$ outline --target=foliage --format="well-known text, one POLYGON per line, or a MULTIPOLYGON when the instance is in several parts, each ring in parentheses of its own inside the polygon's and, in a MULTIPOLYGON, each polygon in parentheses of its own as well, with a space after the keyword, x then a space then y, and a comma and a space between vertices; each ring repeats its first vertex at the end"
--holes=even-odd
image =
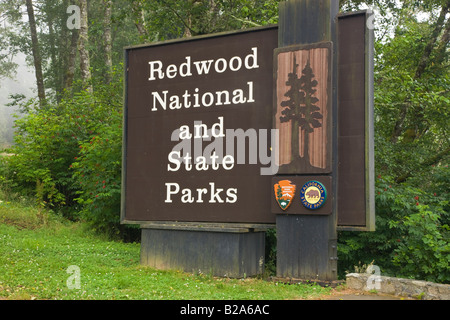
POLYGON ((448 130, 449 106, 450 76, 445 70, 445 64, 438 64, 434 58, 430 63, 430 69, 419 78, 416 77, 416 69, 425 46, 424 39, 430 36, 430 25, 408 20, 395 38, 384 45, 378 45, 378 54, 376 74, 376 113, 378 120, 376 124, 378 156, 377 165, 380 172, 395 176, 398 181, 402 182, 418 173, 428 174, 431 169, 431 165, 436 164, 448 157, 449 149, 448 130), (403 110, 405 110, 402 131, 394 136, 394 129, 403 110))
MULTIPOLYGON (((376 183, 376 195, 377 233, 367 233, 341 232, 339 236, 339 260, 341 276, 346 272, 353 272, 353 267, 359 265, 367 265, 372 262, 381 268, 382 273, 390 275, 446 283, 450 283, 450 249, 449 245, 450 233, 449 225, 450 219, 448 196, 448 189, 435 192, 414 187, 403 184, 395 184, 391 177, 384 177, 378 176, 376 183)), ((436 170, 448 172, 448 168, 444 167, 436 170)))
POLYGON ((107 168, 111 174, 106 177, 103 171, 102 180, 109 180, 108 189, 103 190, 102 197, 108 197, 120 191, 121 136, 122 108, 121 100, 122 88, 114 84, 106 85, 99 82, 93 95, 85 90, 72 94, 67 91, 66 96, 59 104, 51 105, 44 109, 36 108, 28 108, 30 113, 16 121, 16 129, 15 144, 10 151, 15 155, 7 160, 9 168, 9 179, 14 179, 14 183, 24 194, 33 195, 36 189, 36 184, 42 184, 42 189, 43 200, 50 206, 59 208, 74 206, 75 210, 79 210, 77 203, 85 204, 90 203, 85 195, 94 191, 90 183, 94 183, 103 168, 107 168), (109 162, 105 161, 109 156, 113 160, 109 162), (95 147, 103 147, 103 151, 95 147), (102 157, 95 161, 94 157, 102 157))
POLYGON ((417 1, 406 0, 397 2, 377 1, 344 1, 342 8, 355 8, 362 4, 376 5, 379 12, 376 33, 375 60, 375 163, 378 176, 376 183, 376 233, 355 233, 343 232, 339 235, 340 271, 352 271, 353 266, 360 264, 367 265, 373 261, 386 274, 449 283, 450 279, 449 224, 449 174, 448 163, 450 150, 448 129, 450 80, 448 70, 448 43, 450 28, 448 14, 450 7, 450 1, 432 0, 417 1))
POLYGON ((448 224, 442 225, 441 222, 443 212, 436 213, 428 209, 428 206, 419 205, 419 212, 413 214, 407 217, 402 221, 405 232, 405 237, 407 241, 400 241, 398 248, 395 251, 396 255, 393 260, 394 264, 401 268, 401 275, 412 275, 416 278, 442 283, 450 283, 450 268, 449 264, 450 258, 450 245, 449 241, 450 235, 450 230, 448 224))
POLYGON ((121 189, 122 127, 122 113, 118 110, 112 110, 109 118, 107 122, 102 122, 100 126, 97 130, 98 134, 92 135, 90 139, 79 144, 79 153, 72 165, 73 171, 73 178, 80 189, 75 193, 79 196, 75 199, 81 206, 84 219, 90 223, 93 228, 107 234, 114 235, 119 234, 122 229, 119 222, 120 215, 121 189))
POLYGON ((176 38, 187 37, 252 27, 276 23, 278 18, 278 2, 281 0, 241 0, 237 1, 219 0, 214 1, 196 0, 188 0, 184 1, 174 0, 146 1, 138 0, 131 1, 132 12, 136 19, 136 24, 142 41, 147 41, 167 40, 176 38))

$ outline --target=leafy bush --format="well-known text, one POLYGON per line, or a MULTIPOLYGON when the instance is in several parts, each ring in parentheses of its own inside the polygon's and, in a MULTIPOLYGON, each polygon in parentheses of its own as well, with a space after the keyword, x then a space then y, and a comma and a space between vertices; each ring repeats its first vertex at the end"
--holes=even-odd
POLYGON ((450 269, 449 265, 450 257, 450 246, 449 242, 450 236, 450 230, 448 225, 441 225, 441 219, 443 212, 429 210, 429 206, 419 205, 419 212, 413 214, 398 222, 405 230, 404 241, 400 241, 399 245, 395 250, 395 256, 392 263, 400 268, 399 275, 413 276, 418 279, 427 280, 442 283, 450 283, 450 269))
MULTIPOLYGON (((448 208, 447 190, 440 189, 440 193, 427 191, 405 184, 395 184, 391 178, 379 176, 376 182, 376 222, 377 232, 370 233, 341 232, 339 236, 340 273, 342 277, 344 272, 352 272, 355 265, 368 265, 372 262, 381 268, 382 273, 392 276, 396 276, 419 279, 443 283, 450 283, 450 248, 449 244, 450 234, 449 224, 450 216, 448 208)), ((448 171, 447 167, 443 166, 437 170, 448 171)))
POLYGON ((122 131, 121 126, 122 117, 121 112, 116 110, 111 113, 110 121, 102 123, 98 130, 99 134, 91 137, 90 140, 81 143, 79 147, 79 154, 72 165, 73 171, 73 177, 80 189, 76 192, 78 196, 76 200, 82 207, 83 218, 90 223, 92 227, 104 233, 113 234, 118 234, 122 229, 119 222, 120 218, 121 184, 122 131))
POLYGON ((82 218, 98 229, 104 231, 108 230, 115 234, 123 230, 119 223, 121 183, 122 119, 122 89, 120 80, 109 85, 96 83, 94 92, 82 91, 73 94, 68 92, 64 98, 57 104, 39 108, 32 101, 27 103, 28 114, 16 121, 15 145, 9 152, 16 154, 5 162, 1 174, 4 184, 16 192, 36 198, 40 203, 64 212, 65 216, 71 219, 82 218))
POLYGON ((65 114, 58 114, 58 110, 52 109, 46 109, 32 112, 20 119, 16 120, 15 146, 10 151, 15 155, 8 159, 10 178, 14 180, 16 189, 26 195, 34 196, 38 185, 41 189, 42 201, 52 206, 61 206, 71 203, 70 194, 72 188, 70 174, 68 170, 71 160, 76 154, 77 139, 70 133, 74 131, 70 126, 65 114))

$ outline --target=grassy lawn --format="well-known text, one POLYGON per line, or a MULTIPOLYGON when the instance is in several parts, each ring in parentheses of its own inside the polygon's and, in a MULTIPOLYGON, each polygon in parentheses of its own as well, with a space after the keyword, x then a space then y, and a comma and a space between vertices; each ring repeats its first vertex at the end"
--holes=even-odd
POLYGON ((139 300, 143 299, 172 300, 257 300, 310 299, 330 293, 330 289, 311 285, 289 285, 257 279, 224 279, 202 274, 193 275, 176 271, 161 271, 139 265, 141 245, 109 241, 87 231, 82 224, 68 222, 58 218, 53 213, 43 213, 31 206, 17 202, 11 203, 0 198, 0 299, 30 299, 123 300, 128 299, 139 300), (74 279, 72 266, 76 266, 74 271, 79 271, 79 289, 74 279))

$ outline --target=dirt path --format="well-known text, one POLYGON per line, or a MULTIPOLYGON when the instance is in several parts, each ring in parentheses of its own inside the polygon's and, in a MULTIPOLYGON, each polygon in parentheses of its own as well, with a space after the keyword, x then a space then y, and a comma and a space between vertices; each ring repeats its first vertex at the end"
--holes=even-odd
POLYGON ((418 300, 412 298, 396 296, 380 294, 367 292, 363 292, 351 289, 333 289, 332 295, 326 295, 319 298, 319 300, 418 300))

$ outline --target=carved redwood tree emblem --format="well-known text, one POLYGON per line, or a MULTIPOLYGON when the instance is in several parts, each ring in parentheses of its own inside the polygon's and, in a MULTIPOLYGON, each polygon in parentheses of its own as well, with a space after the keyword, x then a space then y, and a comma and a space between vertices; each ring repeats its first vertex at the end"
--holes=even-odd
POLYGON ((280 139, 278 147, 279 153, 280 174, 329 173, 331 170, 331 116, 330 93, 331 43, 320 43, 313 45, 278 49, 276 53, 276 74, 277 80, 275 97, 276 101, 275 120, 275 127, 280 130, 280 139))

